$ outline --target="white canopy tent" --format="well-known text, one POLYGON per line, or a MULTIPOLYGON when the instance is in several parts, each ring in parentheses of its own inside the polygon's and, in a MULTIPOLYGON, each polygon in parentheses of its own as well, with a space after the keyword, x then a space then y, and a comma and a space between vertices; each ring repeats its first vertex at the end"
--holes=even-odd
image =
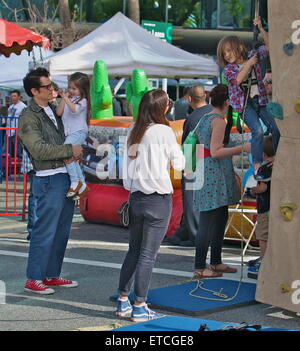
MULTIPOLYGON (((7 88, 18 89, 23 89, 23 79, 29 70, 29 65, 33 58, 32 53, 30 56, 27 51, 24 49, 20 55, 12 54, 7 59, 4 55, 0 56, 0 65, 1 69, 0 74, 0 90, 2 86, 5 90, 7 88)), ((57 83, 61 87, 67 87, 67 78, 59 76, 60 77, 52 77, 52 80, 57 83)), ((44 59, 50 55, 55 54, 50 50, 46 50, 42 49, 42 55, 44 59)), ((36 48, 34 48, 36 58, 40 58, 39 50, 36 48)))
POLYGON ((103 60, 107 64, 110 77, 131 77, 133 69, 144 69, 148 77, 189 78, 199 78, 214 77, 219 75, 219 70, 217 64, 211 59, 201 57, 187 52, 157 38, 119 12, 108 21, 86 36, 57 53, 46 60, 48 69, 52 75, 69 75, 76 71, 79 71, 91 75, 93 74, 93 67, 96 60, 103 60))

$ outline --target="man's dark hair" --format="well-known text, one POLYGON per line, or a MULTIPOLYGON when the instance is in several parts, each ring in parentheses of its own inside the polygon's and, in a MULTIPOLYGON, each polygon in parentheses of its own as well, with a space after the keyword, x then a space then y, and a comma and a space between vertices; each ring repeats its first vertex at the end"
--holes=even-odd
POLYGON ((228 88, 227 86, 223 84, 219 84, 212 89, 210 93, 211 103, 212 106, 215 107, 219 108, 223 108, 225 102, 229 99, 229 95, 228 88))
POLYGON ((21 94, 19 90, 14 90, 10 92, 10 96, 11 95, 14 93, 16 93, 20 98, 21 94))
POLYGON ((185 96, 188 95, 189 97, 190 93, 190 87, 184 87, 183 91, 183 95, 181 96, 185 96))
POLYGON ((33 95, 31 91, 32 88, 39 89, 40 87, 40 78, 42 77, 46 77, 47 79, 50 75, 50 73, 44 68, 40 67, 36 69, 31 71, 27 74, 23 80, 23 84, 25 91, 26 92, 28 96, 33 97, 33 95))

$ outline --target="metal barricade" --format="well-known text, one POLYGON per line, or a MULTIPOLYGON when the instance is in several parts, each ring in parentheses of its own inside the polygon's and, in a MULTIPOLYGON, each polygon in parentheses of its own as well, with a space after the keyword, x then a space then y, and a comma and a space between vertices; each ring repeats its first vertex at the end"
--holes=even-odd
MULTIPOLYGON (((14 117, 0 116, 1 123, 0 132, 0 153, 1 157, 0 168, 0 183, 1 187, 0 204, 0 216, 13 216, 24 215, 24 193, 27 194, 24 190, 24 182, 23 185, 23 189, 21 189, 23 196, 22 204, 17 198, 17 177, 19 172, 20 172, 22 160, 21 148, 18 141, 18 127, 17 129, 18 118, 14 117)), ((25 210, 26 212, 26 205, 25 210)))

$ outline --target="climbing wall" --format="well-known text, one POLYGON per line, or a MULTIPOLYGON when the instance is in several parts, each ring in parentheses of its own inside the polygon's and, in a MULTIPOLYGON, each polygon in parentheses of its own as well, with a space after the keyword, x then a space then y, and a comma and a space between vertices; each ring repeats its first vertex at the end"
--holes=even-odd
POLYGON ((273 99, 283 107, 284 120, 276 120, 281 133, 281 138, 273 171, 271 195, 271 205, 268 248, 259 275, 256 297, 257 301, 280 307, 295 312, 300 312, 300 304, 297 304, 297 297, 300 297, 300 289, 298 294, 296 281, 300 279, 300 110, 296 111, 296 103, 300 96, 300 44, 292 46, 287 44, 292 41, 292 37, 300 39, 300 31, 296 32, 296 26, 294 21, 300 20, 300 0, 269 0, 269 15, 270 49, 273 77, 273 99), (295 28, 291 28, 294 22, 295 28))

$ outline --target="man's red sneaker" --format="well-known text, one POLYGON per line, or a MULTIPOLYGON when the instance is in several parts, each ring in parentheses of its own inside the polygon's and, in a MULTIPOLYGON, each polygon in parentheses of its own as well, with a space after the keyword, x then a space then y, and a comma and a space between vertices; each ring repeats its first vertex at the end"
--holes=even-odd
POLYGON ((38 294, 45 295, 49 294, 53 294, 55 291, 47 286, 43 284, 43 282, 35 280, 27 280, 24 289, 25 291, 32 292, 38 294))
POLYGON ((43 284, 47 286, 56 287, 71 288, 79 286, 77 285, 79 284, 75 281, 67 280, 60 278, 52 278, 50 279, 46 278, 43 280, 43 284))

